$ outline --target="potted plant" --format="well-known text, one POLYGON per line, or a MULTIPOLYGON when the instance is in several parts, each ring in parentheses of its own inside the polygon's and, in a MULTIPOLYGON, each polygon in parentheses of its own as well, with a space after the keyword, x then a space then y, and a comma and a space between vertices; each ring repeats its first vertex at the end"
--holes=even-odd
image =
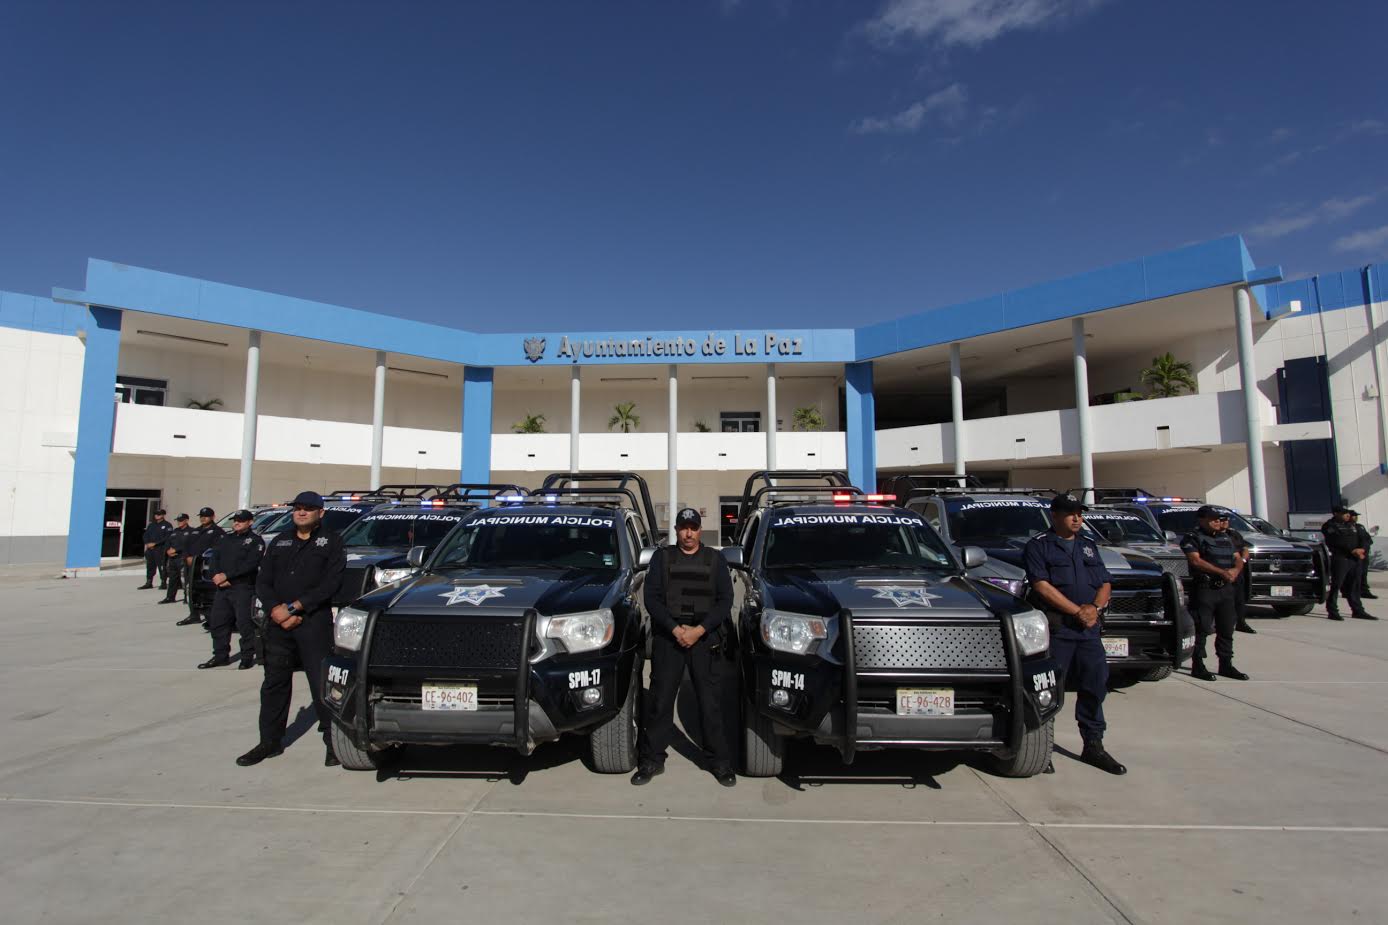
POLYGON ((527 413, 522 419, 512 425, 513 431, 518 434, 540 434, 545 433, 545 415, 539 414, 527 413))
POLYGON ((206 401, 190 400, 187 404, 186 408, 201 410, 212 410, 223 405, 223 402, 218 398, 211 398, 206 401))
POLYGON ((710 433, 711 429, 707 423, 702 420, 696 420, 693 425, 696 433, 710 433))
POLYGON ((1176 360, 1170 351, 1152 359, 1152 365, 1141 371, 1141 379, 1148 387, 1150 397, 1158 398, 1175 397, 1185 392, 1196 393, 1197 383, 1194 377, 1192 363, 1176 360))
POLYGON ((635 413, 636 402, 623 402, 614 406, 614 415, 609 419, 608 426, 610 431, 620 428, 622 433, 629 433, 640 426, 640 418, 635 413))
POLYGON ((792 430, 809 431, 822 431, 826 423, 822 414, 816 407, 806 406, 794 409, 792 417, 792 430))

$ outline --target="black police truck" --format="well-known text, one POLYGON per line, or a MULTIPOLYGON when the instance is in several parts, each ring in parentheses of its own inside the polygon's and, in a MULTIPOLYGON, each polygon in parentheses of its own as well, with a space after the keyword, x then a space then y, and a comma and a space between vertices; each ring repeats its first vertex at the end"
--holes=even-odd
POLYGON ((556 474, 530 494, 497 496, 492 507, 468 513, 425 561, 423 546, 410 549, 409 562, 422 570, 414 577, 374 590, 336 614, 333 651, 326 665, 323 696, 332 716, 331 745, 345 768, 363 770, 376 767, 386 749, 405 744, 475 744, 510 747, 523 754, 568 732, 587 736, 592 767, 599 772, 624 773, 635 768, 638 700, 647 629, 638 600, 651 549, 654 511, 645 482, 633 473, 556 474))
POLYGON ((983 564, 986 555, 975 547, 965 547, 958 558, 918 513, 893 506, 889 496, 865 495, 838 473, 767 471, 752 474, 744 491, 741 543, 723 550, 745 592, 738 620, 744 694, 744 773, 754 777, 780 774, 787 737, 802 737, 837 748, 847 763, 860 751, 889 748, 978 751, 992 755, 1001 774, 1023 777, 1042 772, 1052 753, 1054 715, 1061 706, 1046 617, 1006 591, 966 577, 965 570, 983 564))

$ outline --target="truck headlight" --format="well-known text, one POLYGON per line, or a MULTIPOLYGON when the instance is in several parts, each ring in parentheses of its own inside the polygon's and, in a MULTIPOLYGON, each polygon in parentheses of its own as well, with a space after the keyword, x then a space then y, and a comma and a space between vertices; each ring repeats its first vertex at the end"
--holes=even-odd
POLYGON ((1049 627, 1047 617, 1039 611, 1033 610, 1013 615, 1014 634, 1023 655, 1030 656, 1045 652, 1049 646, 1049 627))
POLYGON ((606 608, 594 611, 540 618, 536 630, 542 643, 548 647, 548 640, 557 640, 568 653, 585 652, 603 648, 612 641, 615 631, 615 623, 612 610, 606 608))
POLYGON ((982 580, 1019 598, 1023 596, 1025 587, 1025 581, 1021 579, 1010 579, 998 577, 985 577, 982 580))
POLYGON ((409 567, 391 568, 385 568, 377 567, 375 570, 375 582, 378 587, 394 583, 410 577, 413 573, 413 569, 409 567))
POLYGON ((360 610, 349 606, 340 610, 334 619, 333 626, 334 645, 341 649, 355 651, 359 649, 369 615, 366 611, 360 610))
POLYGON ((822 640, 828 638, 826 620, 821 617, 768 610, 764 612, 761 622, 761 633, 764 642, 774 650, 801 655, 813 654, 822 640))

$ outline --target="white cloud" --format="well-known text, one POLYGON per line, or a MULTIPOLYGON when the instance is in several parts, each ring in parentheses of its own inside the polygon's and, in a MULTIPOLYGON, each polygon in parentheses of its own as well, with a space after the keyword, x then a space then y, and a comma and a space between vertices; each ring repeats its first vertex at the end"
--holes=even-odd
POLYGON ((1356 253, 1367 253, 1388 250, 1388 224, 1374 229, 1365 229, 1337 239, 1332 246, 1337 251, 1356 253))
POLYGON ((863 26, 865 33, 879 43, 890 44, 903 39, 934 41, 946 46, 953 45, 978 47, 1010 31, 1040 28, 1088 12, 1104 0, 888 0, 876 16, 863 26))
POLYGON ((1367 118, 1353 122, 1349 125, 1347 131, 1347 135, 1367 135, 1376 136, 1388 134, 1388 123, 1376 118, 1367 118))
POLYGON ((878 117, 866 117, 852 124, 849 130, 857 134, 908 134, 917 132, 931 119, 947 126, 957 125, 968 112, 968 96, 966 87, 958 82, 938 91, 894 114, 878 117))
POLYGON ((1248 230, 1250 236, 1265 240, 1283 237, 1319 224, 1336 222, 1344 219, 1377 200, 1382 195, 1381 191, 1348 198, 1331 198, 1311 207, 1283 210, 1276 215, 1252 226, 1248 230))

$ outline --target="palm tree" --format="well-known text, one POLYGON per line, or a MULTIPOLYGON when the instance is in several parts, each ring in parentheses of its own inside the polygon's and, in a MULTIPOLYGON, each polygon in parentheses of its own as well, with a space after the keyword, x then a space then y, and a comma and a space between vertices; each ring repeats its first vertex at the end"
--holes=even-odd
POLYGON ((1153 359, 1151 366, 1141 371, 1141 379, 1148 387, 1150 397, 1162 398, 1178 396, 1185 392, 1195 393, 1198 387, 1191 362, 1177 361, 1170 351, 1153 359))
POLYGON ((518 434, 540 434, 545 433, 545 415, 539 414, 527 413, 522 419, 512 425, 512 430, 518 434))
POLYGON ((191 400, 187 403, 187 407, 191 409, 204 410, 211 410, 224 404, 219 398, 212 398, 206 401, 191 400))
POLYGON ((614 406, 614 414, 608 422, 609 431, 620 427, 622 433, 629 433, 640 426, 640 418, 635 413, 636 404, 632 402, 624 402, 614 406))
POLYGON ((807 406, 794 409, 792 417, 792 430, 811 431, 821 431, 825 425, 824 417, 816 407, 807 406))

